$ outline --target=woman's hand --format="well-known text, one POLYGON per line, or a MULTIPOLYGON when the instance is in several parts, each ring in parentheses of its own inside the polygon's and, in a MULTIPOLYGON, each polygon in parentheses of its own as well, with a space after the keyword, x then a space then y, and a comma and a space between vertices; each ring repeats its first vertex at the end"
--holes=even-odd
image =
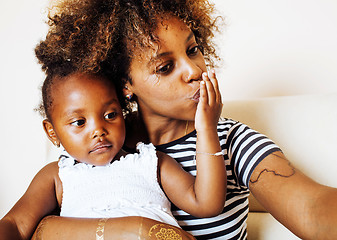
POLYGON ((211 129, 216 131, 217 124, 221 113, 222 105, 221 95, 219 89, 214 69, 213 69, 207 74, 205 71, 202 75, 202 80, 200 83, 200 96, 199 101, 196 112, 195 119, 195 127, 197 132, 211 129))

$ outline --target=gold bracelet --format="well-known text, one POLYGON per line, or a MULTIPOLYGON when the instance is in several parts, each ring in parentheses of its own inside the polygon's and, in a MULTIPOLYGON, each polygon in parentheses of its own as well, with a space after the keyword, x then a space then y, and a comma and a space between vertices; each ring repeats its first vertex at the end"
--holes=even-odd
POLYGON ((104 240, 104 228, 106 221, 107 223, 108 218, 101 218, 103 219, 99 219, 98 224, 96 231, 96 240, 104 240))

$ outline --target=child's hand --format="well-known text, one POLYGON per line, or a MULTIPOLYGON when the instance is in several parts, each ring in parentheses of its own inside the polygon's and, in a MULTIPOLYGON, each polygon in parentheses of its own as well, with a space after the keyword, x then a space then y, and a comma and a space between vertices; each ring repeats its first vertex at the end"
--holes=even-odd
POLYGON ((195 119, 195 127, 197 131, 212 130, 216 129, 217 125, 221 112, 222 106, 221 95, 219 90, 218 83, 216 78, 214 68, 209 72, 209 76, 205 71, 202 75, 202 80, 200 84, 200 96, 199 101, 196 112, 195 119))

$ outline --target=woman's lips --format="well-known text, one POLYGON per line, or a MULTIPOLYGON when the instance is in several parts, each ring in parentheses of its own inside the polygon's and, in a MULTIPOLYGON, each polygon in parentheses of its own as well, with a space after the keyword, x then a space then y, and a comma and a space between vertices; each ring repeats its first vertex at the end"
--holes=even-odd
POLYGON ((199 102, 200 94, 200 89, 198 89, 194 94, 191 99, 194 101, 199 102))

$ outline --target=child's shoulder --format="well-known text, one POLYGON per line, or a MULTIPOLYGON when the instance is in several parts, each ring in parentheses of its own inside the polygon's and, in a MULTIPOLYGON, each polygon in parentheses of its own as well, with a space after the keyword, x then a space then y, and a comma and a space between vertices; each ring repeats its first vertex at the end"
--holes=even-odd
POLYGON ((58 162, 56 161, 52 161, 54 162, 51 162, 46 165, 40 170, 38 174, 42 176, 49 177, 47 178, 51 177, 55 177, 58 176, 58 169, 59 171, 58 162))
POLYGON ((45 165, 43 168, 44 170, 44 168, 50 170, 58 170, 58 161, 54 161, 52 162, 51 162, 45 165))

